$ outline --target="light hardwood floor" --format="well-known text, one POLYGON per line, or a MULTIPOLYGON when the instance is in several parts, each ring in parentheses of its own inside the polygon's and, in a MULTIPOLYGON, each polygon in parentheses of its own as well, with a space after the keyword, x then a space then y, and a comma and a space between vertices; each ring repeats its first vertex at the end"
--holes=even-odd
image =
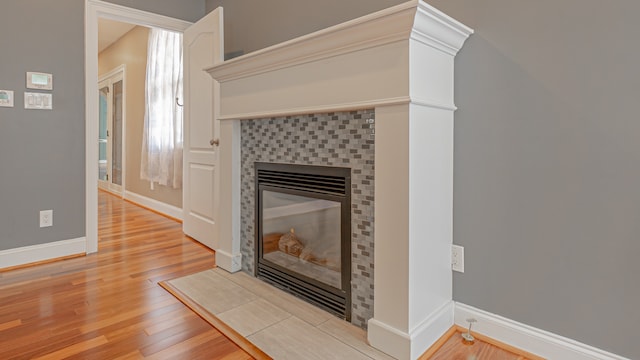
MULTIPOLYGON (((214 264, 213 252, 183 235, 179 223, 100 191, 99 196, 99 254, 0 272, 0 359, 223 359, 227 360, 252 359, 249 355, 160 287, 156 283, 213 268, 214 264)), ((420 359, 541 359, 504 345, 480 341, 470 347, 460 340, 460 330, 452 329, 434 348, 423 355, 420 359)))
POLYGON ((463 339, 462 334, 467 330, 457 326, 454 326, 444 335, 424 354, 418 360, 544 360, 543 358, 489 338, 474 332, 475 341, 470 343, 463 339))
POLYGON ((250 359, 248 355, 162 288, 156 283, 215 267, 213 252, 183 235, 181 231, 181 224, 99 191, 99 250, 98 254, 13 270, 0 272, 0 359, 143 359, 250 359))

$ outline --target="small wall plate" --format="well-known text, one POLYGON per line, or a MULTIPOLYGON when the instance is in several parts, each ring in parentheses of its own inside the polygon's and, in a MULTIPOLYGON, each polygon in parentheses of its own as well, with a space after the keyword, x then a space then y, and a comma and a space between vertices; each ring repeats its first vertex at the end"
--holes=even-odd
POLYGON ((52 74, 47 73, 31 72, 26 72, 26 89, 50 90, 54 89, 53 88, 53 78, 52 74))
POLYGON ((0 90, 0 107, 14 107, 14 92, 10 90, 0 90))
POLYGON ((25 109, 31 109, 52 110, 52 94, 48 93, 39 93, 25 92, 24 97, 24 103, 25 109))

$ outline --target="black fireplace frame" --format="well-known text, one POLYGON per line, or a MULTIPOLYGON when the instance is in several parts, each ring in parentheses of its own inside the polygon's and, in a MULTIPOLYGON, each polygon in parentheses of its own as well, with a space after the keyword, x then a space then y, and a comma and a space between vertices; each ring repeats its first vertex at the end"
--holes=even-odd
POLYGON ((260 279, 282 289, 346 320, 351 320, 351 187, 351 168, 291 164, 255 162, 254 166, 255 174, 255 276, 260 279), (334 287, 288 269, 263 258, 262 225, 262 198, 264 190, 339 202, 341 206, 341 288, 334 287))

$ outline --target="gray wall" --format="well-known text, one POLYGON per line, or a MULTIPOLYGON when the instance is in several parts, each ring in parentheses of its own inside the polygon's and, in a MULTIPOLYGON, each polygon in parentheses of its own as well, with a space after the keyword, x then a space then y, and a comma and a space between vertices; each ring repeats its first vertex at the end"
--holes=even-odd
MULTIPOLYGON (((640 2, 625 0, 605 3, 599 0, 529 1, 489 0, 434 0, 430 3, 476 30, 456 59, 456 94, 454 213, 454 242, 465 246, 466 273, 454 275, 454 300, 632 358, 640 358, 640 343, 634 339, 640 319, 640 286, 637 278, 640 268, 640 190, 640 122, 637 115, 640 83, 637 19, 640 2)), ((258 49, 335 23, 353 15, 377 10, 382 2, 359 1, 357 10, 346 14, 344 1, 302 3, 297 1, 258 2, 243 0, 207 0, 207 10, 220 4, 224 5, 227 51, 258 49)))
POLYGON ((437 0, 431 3, 477 30, 456 59, 456 102, 454 176, 454 242, 465 246, 465 274, 454 274, 454 300, 459 301, 635 359, 640 359, 640 342, 634 339, 640 319, 639 255, 640 251, 640 126, 638 115, 640 83, 637 17, 640 12, 640 2, 634 1, 562 0, 512 1, 437 0))
POLYGON ((224 10, 225 54, 230 54, 239 52, 248 53, 272 45, 365 15, 372 12, 405 2, 402 0, 326 0, 322 1, 302 0, 297 1, 287 0, 254 1, 240 0, 206 0, 206 8, 208 13, 217 7, 222 6, 224 10))
POLYGON ((75 238, 84 236, 84 194, 85 190, 84 173, 84 13, 83 0, 27 0, 23 1, 3 1, 0 17, 0 89, 13 90, 15 97, 15 108, 0 108, 0 250, 75 238), (25 74, 26 70, 53 73, 53 110, 24 110, 25 74), (39 229, 39 210, 53 209, 53 227, 39 229), (25 27, 25 19, 29 19, 29 24, 25 27))
POLYGON ((105 1, 129 7, 167 16, 184 20, 194 22, 204 16, 205 12, 205 5, 204 0, 105 0, 105 1))
MULTIPOLYGON (((0 251, 14 248, 82 237, 85 235, 85 201, 84 68, 84 0, 23 0, 19 1, 1 1, 0 22, 0 89, 15 91, 15 108, 0 108, 0 251), (25 74, 26 70, 53 73, 53 110, 24 110, 25 74), (53 209, 54 227, 39 228, 39 210, 53 209)), ((154 1, 120 1, 116 2, 141 8, 145 10, 189 20, 196 20, 205 14, 204 0, 178 1, 174 0, 154 1)))

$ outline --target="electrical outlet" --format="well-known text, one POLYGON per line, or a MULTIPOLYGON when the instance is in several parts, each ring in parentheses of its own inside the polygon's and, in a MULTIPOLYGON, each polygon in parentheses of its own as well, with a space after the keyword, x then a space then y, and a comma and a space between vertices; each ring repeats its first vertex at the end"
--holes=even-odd
POLYGON ((455 271, 459 272, 464 273, 464 247, 457 245, 452 245, 451 250, 451 262, 452 270, 455 271))
POLYGON ((53 210, 44 210, 40 211, 40 227, 49 227, 53 226, 53 210))

